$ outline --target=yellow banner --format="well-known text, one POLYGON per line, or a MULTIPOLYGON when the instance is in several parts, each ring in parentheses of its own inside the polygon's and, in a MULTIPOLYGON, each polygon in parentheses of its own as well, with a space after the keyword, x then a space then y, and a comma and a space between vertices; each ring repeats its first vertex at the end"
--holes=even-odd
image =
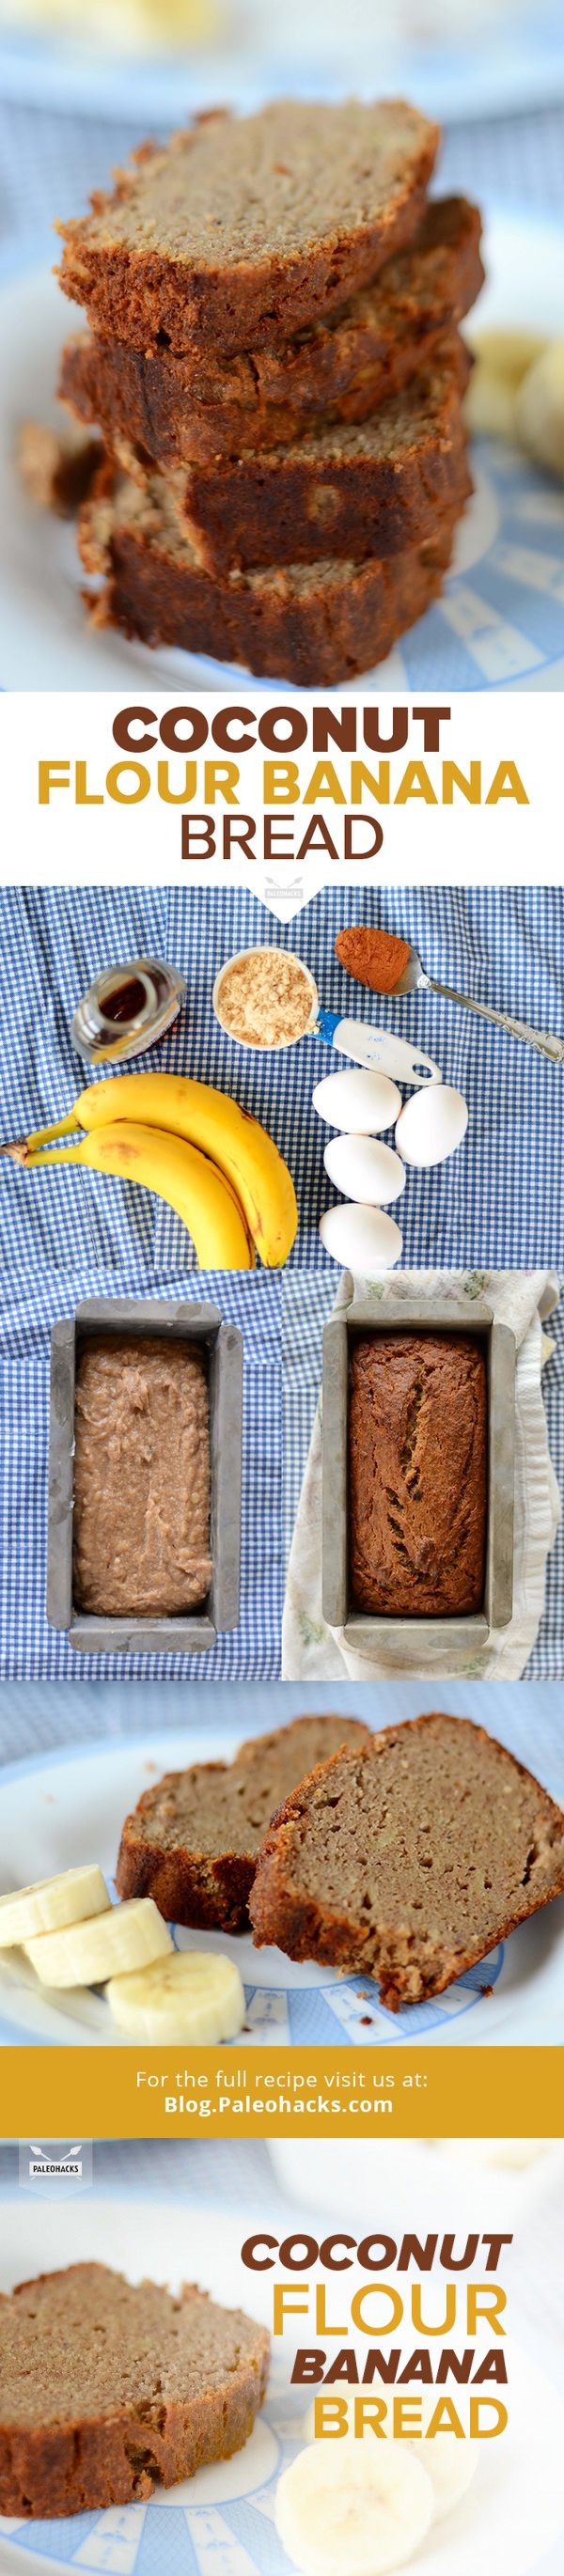
POLYGON ((391 2135, 405 2137, 558 2136, 564 2135, 564 2093, 561 2052, 554 2048, 410 2047, 366 2048, 195 2049, 185 2054, 159 2048, 3 2048, 0 2052, 1 2109, 0 2133, 5 2139, 40 2134, 43 2140, 78 2132, 85 2138, 190 2136, 201 2130, 230 2137, 391 2135))

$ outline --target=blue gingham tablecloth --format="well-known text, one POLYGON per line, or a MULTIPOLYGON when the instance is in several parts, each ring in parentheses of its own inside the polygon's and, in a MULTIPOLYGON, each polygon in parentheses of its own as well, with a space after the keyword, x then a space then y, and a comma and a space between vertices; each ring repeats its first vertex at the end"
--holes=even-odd
MULTIPOLYGON (((387 1003, 348 978, 333 955, 339 928, 360 918, 404 933, 416 943, 429 974, 540 1027, 564 1032, 564 897, 560 889, 373 889, 357 893, 330 886, 311 901, 288 927, 282 927, 249 892, 216 890, 0 890, 0 936, 8 1006, 0 1020, 0 1130, 6 1139, 64 1114, 83 1085, 83 1069, 70 1044, 69 1029, 76 1000, 103 964, 141 952, 166 955, 186 971, 187 1008, 154 1060, 230 1091, 273 1133, 295 1179, 301 1226, 290 1264, 325 1269, 335 1286, 338 1273, 319 1243, 319 1216, 334 1195, 324 1173, 323 1154, 329 1132, 310 1107, 315 1084, 344 1060, 310 1036, 279 1054, 256 1055, 227 1040, 214 1017, 210 1000, 216 971, 233 952, 256 941, 284 946, 303 958, 315 975, 322 1005, 393 1030, 424 1049, 469 1102, 469 1133, 454 1157, 428 1173, 410 1172, 399 1207, 403 1266, 468 1269, 562 1267, 564 1248, 562 1173, 564 1070, 459 1006, 428 992, 387 1003)), ((144 1261, 153 1293, 164 1275, 187 1273, 195 1258, 184 1228, 169 1209, 137 1188, 75 1168, 32 1175, 0 1165, 0 1261, 17 1276, 22 1319, 35 1313, 36 1287, 77 1267, 88 1273, 91 1294, 126 1261, 144 1261)))
POLYGON ((281 1392, 280 1383, 280 1281, 267 1274, 184 1273, 173 1269, 149 1269, 143 1257, 129 1256, 117 1270, 79 1267, 71 1260, 58 1280, 36 1260, 21 1298, 14 1278, 4 1284, 0 1333, 0 1405, 3 1427, 0 1485, 0 1675, 5 1680, 109 1679, 121 1675, 163 1681, 172 1675, 194 1685, 199 1679, 268 1679, 279 1674, 281 1602, 280 1497, 281 1392), (75 1655, 64 1634, 48 1626, 45 1613, 50 1326, 57 1317, 68 1313, 95 1289, 97 1294, 211 1298, 227 1320, 241 1326, 244 1342, 244 1412, 241 1613, 237 1628, 220 1636, 208 1655, 120 1654, 75 1655))
MULTIPOLYGON (((283 1282, 283 1436, 282 1495, 284 1564, 287 1568, 321 1383, 323 1328, 334 1307, 335 1284, 325 1277, 309 1277, 305 1296, 301 1280, 294 1274, 283 1282)), ((560 1680, 564 1674, 564 1277, 560 1304, 549 1317, 544 1330, 555 1347, 542 1372, 542 1388, 550 1452, 562 1500, 562 1515, 546 1565, 545 1605, 538 1635, 523 1677, 527 1681, 560 1680)), ((483 1681, 478 1687, 483 1723, 488 1724, 485 1695, 487 1686, 483 1681)), ((501 1682, 489 1686, 498 1697, 510 1686, 501 1682)), ((307 1642, 314 1645, 316 1631, 307 1642)), ((528 1755, 533 1760, 531 1740, 528 1755)))

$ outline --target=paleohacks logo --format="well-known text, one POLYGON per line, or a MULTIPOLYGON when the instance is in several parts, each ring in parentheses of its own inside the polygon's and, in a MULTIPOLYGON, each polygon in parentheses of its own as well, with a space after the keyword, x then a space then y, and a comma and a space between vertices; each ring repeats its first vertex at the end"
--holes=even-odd
POLYGON ((30 2141, 30 2160, 29 2169, 30 2175, 71 2176, 82 2177, 81 2144, 70 2145, 60 2156, 54 2156, 48 2147, 30 2141))
POLYGON ((19 2141, 19 2183, 25 2191, 58 2192, 62 2189, 83 2190, 91 2186, 93 2175, 93 2154, 91 2141, 35 2140, 19 2141))

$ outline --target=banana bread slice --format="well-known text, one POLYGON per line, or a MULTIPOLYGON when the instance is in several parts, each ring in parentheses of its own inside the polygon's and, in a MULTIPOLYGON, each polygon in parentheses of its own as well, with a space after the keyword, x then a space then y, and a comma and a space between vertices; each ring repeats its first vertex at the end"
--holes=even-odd
POLYGON ((150 1892, 165 1919, 186 1925, 240 1931, 248 1922, 247 1907, 260 1846, 268 1823, 293 1788, 342 1743, 357 1749, 370 1740, 369 1730, 356 1720, 323 1715, 294 1720, 291 1724, 242 1745, 232 1765, 206 1764, 168 1775, 144 1793, 123 1827, 116 1876, 119 1897, 150 1892))
POLYGON ((63 351, 59 395, 83 423, 100 425, 110 447, 125 436, 165 470, 193 460, 205 462, 293 442, 320 418, 360 420, 394 397, 429 358, 439 340, 456 326, 475 301, 483 281, 479 211, 462 197, 430 202, 413 244, 384 266, 374 284, 360 291, 341 312, 311 325, 285 344, 221 359, 206 351, 176 357, 164 349, 143 351, 81 332, 63 351))
MULTIPOLYGON (((213 574, 265 565, 310 562, 328 556, 360 560, 366 555, 386 558, 433 534, 437 515, 461 509, 467 493, 468 473, 461 396, 468 379, 470 359, 459 336, 455 335, 404 391, 360 424, 338 423, 313 430, 293 445, 202 465, 194 464, 178 480, 182 514, 200 566, 213 574)), ((147 470, 128 441, 119 443, 120 462, 143 484, 147 470)))
POLYGON ((470 1332, 397 1332, 358 1334, 353 1343, 349 1369, 348 1435, 350 1580, 355 1606, 382 1617, 466 1616, 478 1612, 483 1604, 487 1523, 487 1380, 484 1342, 470 1332))
POLYGON ((235 118, 221 110, 199 117, 163 149, 145 145, 109 195, 95 194, 91 215, 59 226, 65 244, 59 282, 70 299, 84 305, 101 333, 143 349, 164 345, 176 352, 203 345, 229 352, 270 344, 333 309, 376 274, 388 256, 411 238, 420 220, 439 141, 438 128, 403 101, 364 102, 353 99, 341 104, 278 100, 253 115, 235 118))
POLYGON ((564 1888, 564 1815, 537 1781, 503 1746, 470 1721, 435 1713, 382 1730, 365 1749, 337 1752, 290 1796, 265 1835, 249 1904, 256 1946, 275 1943, 290 1957, 372 1975, 379 1983, 382 2004, 391 2011, 439 1993, 564 1888))
POLYGON ((243 2313, 214 2304, 195 2286, 184 2287, 178 2297, 148 2280, 133 2286, 120 2275, 96 2263, 85 2263, 23 2283, 0 2299, 0 2514, 47 2519, 150 2498, 157 2480, 167 2487, 194 2474, 200 2466, 231 2457, 249 2438, 267 2386, 269 2334, 243 2313))
POLYGON ((93 619, 99 626, 113 625, 153 646, 163 643, 239 665, 260 676, 287 679, 305 687, 338 685, 384 659, 399 636, 415 623, 439 593, 450 561, 457 513, 438 517, 433 536, 385 561, 373 557, 359 563, 336 560, 213 577, 200 567, 185 525, 178 479, 154 474, 141 489, 136 481, 116 472, 110 461, 99 476, 94 494, 81 513, 78 536, 80 554, 87 571, 104 575, 104 587, 90 606, 93 619))

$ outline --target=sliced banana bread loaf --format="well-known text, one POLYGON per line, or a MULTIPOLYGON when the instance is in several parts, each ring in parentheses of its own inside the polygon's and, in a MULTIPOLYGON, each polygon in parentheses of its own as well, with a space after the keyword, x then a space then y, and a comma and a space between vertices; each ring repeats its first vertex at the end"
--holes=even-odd
POLYGON ((200 2466, 229 2457, 247 2442, 267 2386, 269 2335, 242 2312, 217 2306, 195 2287, 184 2287, 178 2298, 148 2280, 134 2286, 102 2265, 86 2263, 21 2284, 0 2302, 0 2513, 12 2517, 51 2518, 148 2499, 159 2480, 166 2488, 194 2474, 200 2466))
POLYGON ((72 300, 85 305, 100 332, 143 349, 163 345, 176 352, 203 345, 227 352, 267 345, 337 307, 416 231, 439 142, 438 129, 403 101, 323 103, 278 100, 254 115, 236 118, 219 111, 199 118, 164 149, 144 146, 110 195, 96 194, 91 215, 59 226, 65 243, 59 282, 72 300))
POLYGON ((247 1922, 248 1901, 260 1845, 270 1819, 295 1785, 343 1743, 358 1748, 370 1740, 369 1730, 356 1720, 327 1716, 303 1718, 242 1746, 233 1764, 196 1765, 168 1776, 145 1792, 123 1828, 116 1877, 119 1897, 150 1893, 165 1919, 189 1926, 241 1930, 247 1922))
POLYGON ((395 1332, 358 1335, 353 1344, 349 1373, 348 1442, 349 1468, 349 1546, 352 1595, 356 1606, 380 1616, 423 1617, 473 1614, 481 1609, 484 1591, 487 1520, 487 1383, 484 1344, 469 1332, 395 1332))
MULTIPOLYGON (((437 516, 461 510, 468 491, 466 440, 460 397, 468 378, 470 359, 458 334, 453 336, 404 391, 360 424, 339 423, 314 429, 294 445, 192 467, 177 480, 182 512, 199 564, 213 574, 261 565, 308 563, 327 556, 353 558, 393 556, 434 533, 437 516)), ((127 441, 120 451, 124 468, 143 480, 143 469, 127 441)))
POLYGON ((360 291, 341 312, 311 325, 285 344, 221 359, 206 350, 175 357, 165 349, 144 351, 83 333, 70 341, 63 354, 59 394, 82 422, 100 424, 110 447, 125 436, 165 469, 193 460, 206 462, 295 441, 320 418, 361 420, 395 395, 428 360, 437 342, 456 326, 474 302, 483 281, 479 211, 462 197, 430 202, 412 245, 384 266, 374 284, 360 291))
POLYGON ((379 1981, 382 2004, 389 2010, 438 1994, 564 1888, 564 1816, 540 1784, 498 1743, 469 1721, 432 1713, 383 1731, 365 1749, 337 1752, 288 1798, 266 1835, 259 1858, 249 1906, 257 1946, 274 1943, 291 1957, 369 1974, 379 1981))
POLYGON ((305 687, 337 685, 383 660, 398 637, 417 621, 441 589, 451 556, 456 515, 438 516, 432 537, 392 558, 350 562, 328 558, 312 566, 300 564, 214 578, 200 567, 184 523, 178 478, 154 474, 142 488, 128 476, 116 473, 110 462, 99 477, 93 498, 83 509, 79 524, 79 551, 87 571, 104 575, 104 586, 91 608, 95 623, 115 626, 153 646, 164 643, 245 667, 257 675, 285 678, 305 687))

